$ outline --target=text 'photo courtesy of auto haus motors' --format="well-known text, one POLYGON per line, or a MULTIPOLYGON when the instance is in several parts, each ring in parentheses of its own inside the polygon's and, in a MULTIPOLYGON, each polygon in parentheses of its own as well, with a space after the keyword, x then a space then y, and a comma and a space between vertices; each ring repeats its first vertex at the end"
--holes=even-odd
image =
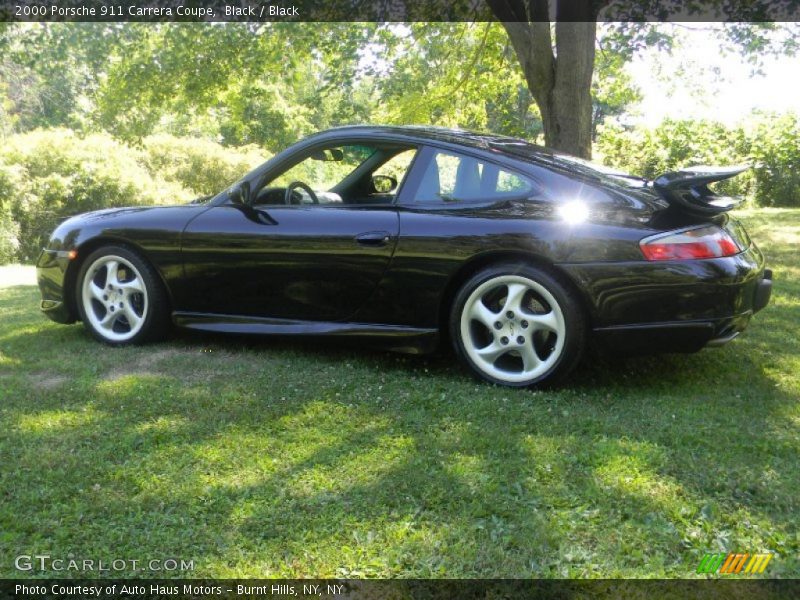
POLYGON ((36 584, 14 584, 15 594, 29 596, 67 596, 99 598, 114 596, 124 597, 129 596, 218 596, 234 593, 238 596, 245 595, 264 595, 295 596, 301 593, 305 596, 339 596, 345 593, 345 585, 340 583, 310 583, 298 584, 274 583, 258 585, 235 584, 187 583, 179 584, 147 583, 126 583, 99 584, 93 585, 78 583, 36 584))
POLYGON ((189 329, 230 333, 360 337, 393 350, 416 353, 431 352, 441 343, 450 344, 465 366, 481 379, 513 387, 560 381, 577 365, 589 342, 613 352, 691 352, 729 342, 747 327, 752 316, 769 302, 772 277, 762 255, 741 225, 727 214, 735 201, 714 194, 708 185, 739 174, 744 168, 699 167, 665 174, 650 182, 512 138, 437 128, 352 126, 322 132, 289 147, 221 193, 186 205, 103 210, 74 217, 57 226, 37 263, 44 314, 62 324, 80 320, 99 341, 115 345, 154 341, 166 335, 171 324, 189 329))

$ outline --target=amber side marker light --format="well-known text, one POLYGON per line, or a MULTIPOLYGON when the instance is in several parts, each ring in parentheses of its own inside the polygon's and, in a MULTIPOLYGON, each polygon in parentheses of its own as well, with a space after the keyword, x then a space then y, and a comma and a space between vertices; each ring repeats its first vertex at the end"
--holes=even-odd
POLYGON ((743 250, 731 236, 724 230, 716 226, 705 226, 697 228, 676 231, 645 238, 640 241, 640 247, 646 259, 652 261, 718 258, 735 255, 743 250))
POLYGON ((76 257, 77 259, 78 254, 76 249, 71 249, 67 254, 67 256, 69 260, 74 260, 76 257))

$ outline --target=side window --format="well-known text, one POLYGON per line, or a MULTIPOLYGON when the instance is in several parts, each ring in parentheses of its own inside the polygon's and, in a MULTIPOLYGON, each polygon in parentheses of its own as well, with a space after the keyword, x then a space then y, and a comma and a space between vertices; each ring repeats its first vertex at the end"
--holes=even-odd
POLYGON ((352 200, 348 195, 340 193, 337 187, 376 154, 376 147, 357 144, 334 146, 315 150, 298 163, 279 174, 261 186, 253 200, 253 205, 277 205, 286 204, 287 187, 294 184, 290 197, 291 204, 296 205, 312 204, 317 205, 343 204, 352 200), (310 189, 313 195, 309 194, 306 188, 310 189))
POLYGON ((401 151, 374 171, 372 175, 376 193, 381 195, 394 197, 403 181, 409 169, 411 163, 417 151, 415 148, 401 151))
POLYGON ((375 153, 375 148, 361 145, 346 145, 316 151, 304 160, 282 173, 271 182, 272 186, 284 187, 295 181, 304 182, 317 192, 325 192, 334 187, 366 160, 375 153))
POLYGON ((391 204, 416 153, 416 148, 353 143, 319 148, 311 151, 300 161, 261 184, 252 202, 255 205, 340 205, 391 204))
POLYGON ((426 168, 419 186, 412 201, 416 203, 454 203, 474 201, 487 201, 526 197, 534 193, 537 187, 531 180, 492 164, 470 157, 440 151, 436 151, 426 168))

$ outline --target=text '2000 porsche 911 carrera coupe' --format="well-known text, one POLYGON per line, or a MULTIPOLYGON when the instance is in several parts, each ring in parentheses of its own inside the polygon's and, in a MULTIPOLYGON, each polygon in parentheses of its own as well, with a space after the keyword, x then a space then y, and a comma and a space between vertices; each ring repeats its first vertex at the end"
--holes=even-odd
POLYGON ((772 279, 763 257, 740 224, 727 214, 735 201, 716 194, 707 186, 742 172, 742 167, 700 167, 668 173, 650 182, 512 138, 437 128, 352 126, 316 134, 283 151, 213 198, 184 205, 111 209, 75 216, 57 227, 37 262, 43 312, 58 323, 81 321, 96 339, 113 345, 139 343, 164 337, 172 324, 190 329, 232 333, 362 337, 402 352, 430 352, 447 339, 463 363, 480 378, 499 384, 522 387, 561 380, 576 366, 589 342, 615 351, 690 352, 731 341, 769 301, 772 279))

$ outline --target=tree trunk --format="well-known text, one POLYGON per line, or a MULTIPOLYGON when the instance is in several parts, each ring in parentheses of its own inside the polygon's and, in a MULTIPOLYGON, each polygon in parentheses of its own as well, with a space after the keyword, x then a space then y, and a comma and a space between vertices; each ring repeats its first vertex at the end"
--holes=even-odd
POLYGON ((556 42, 557 50, 555 83, 552 93, 551 130, 552 138, 548 143, 557 149, 585 158, 591 158, 592 144, 592 110, 591 85, 594 62, 596 22, 556 23, 556 42))
POLYGON ((591 84, 593 71, 596 35, 596 8, 591 0, 562 0, 557 7, 555 30, 555 54, 551 33, 548 2, 543 0, 489 0, 490 7, 506 29, 525 77, 527 85, 542 114, 545 143, 549 147, 584 158, 591 158, 592 118, 591 84))

